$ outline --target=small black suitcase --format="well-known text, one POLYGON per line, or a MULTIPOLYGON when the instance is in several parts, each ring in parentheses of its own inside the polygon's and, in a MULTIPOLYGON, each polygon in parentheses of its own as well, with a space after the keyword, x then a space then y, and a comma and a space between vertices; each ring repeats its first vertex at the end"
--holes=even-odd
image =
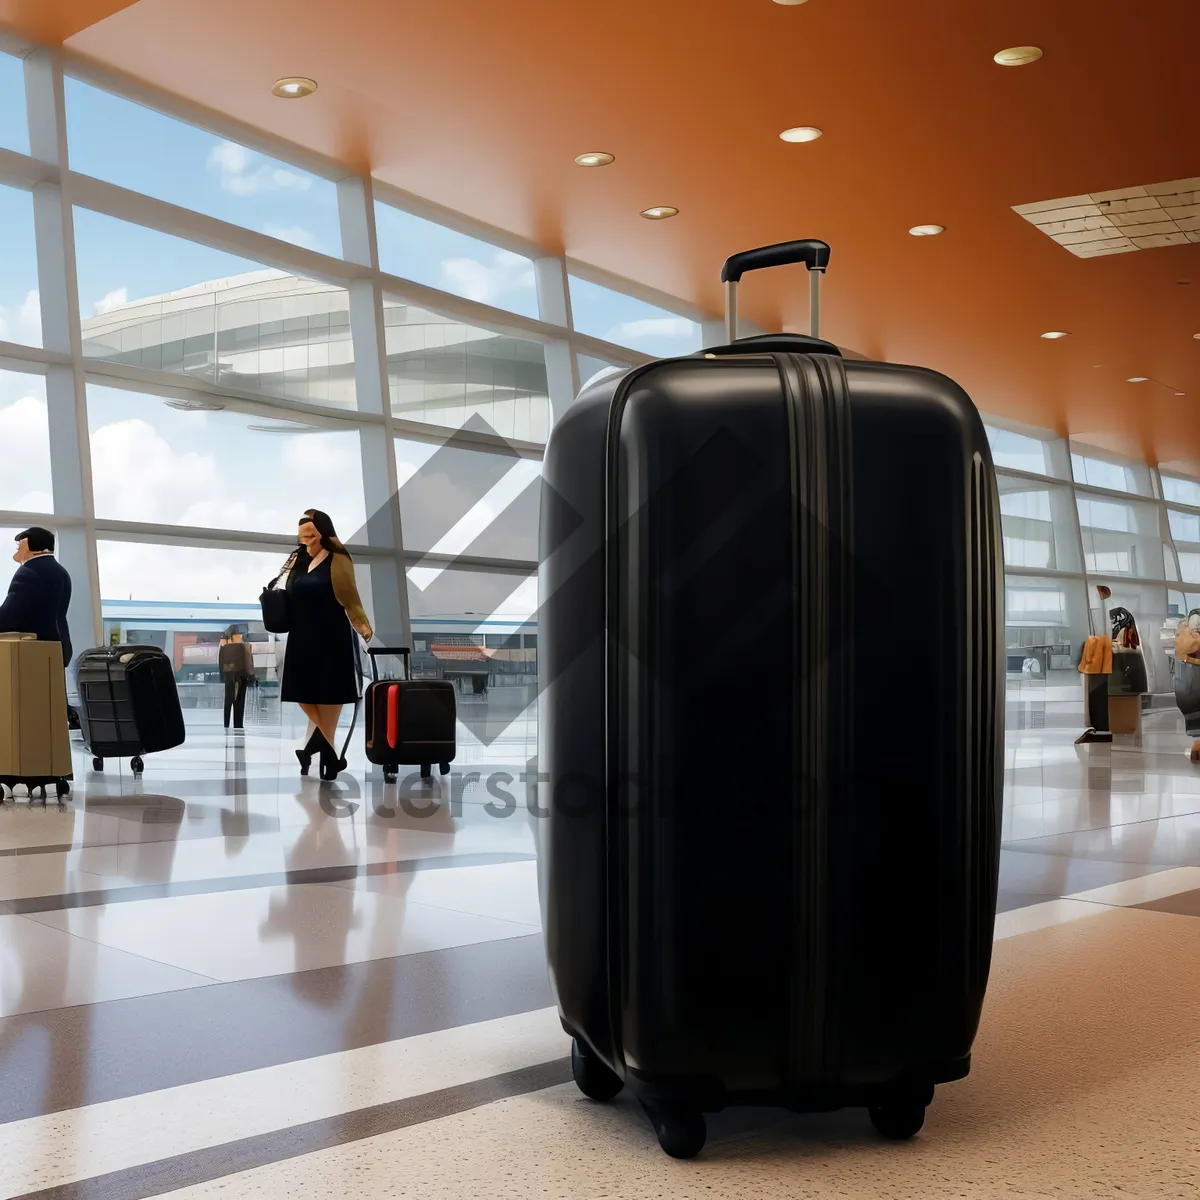
POLYGON ((93 756, 94 769, 102 770, 105 757, 131 757, 131 768, 136 776, 144 770, 143 754, 165 750, 183 744, 186 734, 174 672, 169 659, 159 647, 119 645, 88 650, 79 656, 76 674, 84 746, 93 756))
POLYGON ((769 1104, 809 1111, 864 1105, 883 1136, 909 1138, 920 1128, 935 1085, 966 1076, 990 966, 998 872, 1002 765, 1002 570, 998 492, 982 421, 967 395, 946 377, 920 368, 846 359, 817 336, 817 299, 830 247, 814 240, 752 250, 727 262, 729 345, 594 380, 554 426, 545 451, 541 512, 539 642, 539 879, 549 966, 579 1088, 601 1100, 628 1086, 643 1104, 667 1153, 688 1158, 705 1142, 704 1113, 733 1104, 769 1104), (745 270, 805 261, 813 295, 813 335, 736 339, 736 284, 745 270))
POLYGON ((383 767, 385 783, 395 783, 400 765, 419 765, 422 778, 432 778, 432 763, 438 763, 441 775, 447 774, 456 755, 456 705, 454 684, 444 680, 412 680, 410 650, 406 647, 392 649, 371 647, 372 683, 368 685, 365 700, 365 741, 368 760, 383 767), (380 679, 376 660, 379 655, 396 655, 403 659, 405 678, 398 680, 380 679))

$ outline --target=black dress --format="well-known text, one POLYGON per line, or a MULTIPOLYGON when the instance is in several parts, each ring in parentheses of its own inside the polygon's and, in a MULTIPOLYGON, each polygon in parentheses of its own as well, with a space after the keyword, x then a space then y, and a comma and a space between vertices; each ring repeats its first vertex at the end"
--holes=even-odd
POLYGON ((329 705, 354 703, 359 699, 360 661, 356 634, 334 590, 331 575, 332 554, 310 571, 308 554, 301 552, 287 584, 290 627, 287 637, 280 697, 283 702, 329 705))

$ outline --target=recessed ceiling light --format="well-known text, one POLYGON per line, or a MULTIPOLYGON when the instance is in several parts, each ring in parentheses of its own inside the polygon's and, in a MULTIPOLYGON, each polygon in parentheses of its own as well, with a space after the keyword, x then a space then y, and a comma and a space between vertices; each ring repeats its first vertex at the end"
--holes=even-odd
POLYGON ((822 136, 823 130, 810 126, 801 126, 787 129, 780 133, 781 140, 792 143, 803 143, 815 141, 822 136))
POLYGON ((302 98, 313 94, 317 89, 318 85, 314 80, 304 77, 286 77, 277 80, 273 85, 271 91, 280 98, 302 98))
POLYGON ((1183 397, 1187 394, 1181 391, 1177 391, 1174 393, 1176 397, 1183 397))
POLYGON ((1148 377, 1129 377, 1126 382, 1135 383, 1148 382, 1148 377))
POLYGON ((1058 340, 1071 335, 1066 331, 1048 331, 1040 335, 1041 338, 1048 340, 1058 340))
POLYGON ((640 212, 640 216, 650 220, 661 220, 670 218, 678 215, 679 211, 677 208, 670 206, 654 206, 640 212))
POLYGON ((1042 59, 1043 53, 1039 47, 1033 46, 1017 46, 1001 50, 994 55, 994 60, 997 64, 1005 66, 1018 66, 1027 65, 1042 59))
POLYGON ((912 236, 919 237, 933 236, 941 234, 945 231, 945 227, 940 225, 932 224, 916 225, 910 228, 909 232, 912 236))
POLYGON ((1193 338, 1197 340, 1200 340, 1200 332, 1193 334, 1193 338))
POLYGON ((807 2, 804 0, 774 0, 774 3, 785 6, 797 6, 807 2))
POLYGON ((597 167, 609 165, 614 162, 615 156, 610 153, 597 151, 581 154, 575 158, 576 164, 585 167, 597 167))

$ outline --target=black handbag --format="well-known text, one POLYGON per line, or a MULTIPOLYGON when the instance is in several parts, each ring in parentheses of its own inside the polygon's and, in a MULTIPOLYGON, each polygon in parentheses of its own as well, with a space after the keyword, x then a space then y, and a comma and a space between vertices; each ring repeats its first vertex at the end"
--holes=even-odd
POLYGON ((288 560, 280 574, 264 587, 260 595, 260 604, 265 630, 274 633, 287 633, 290 628, 289 598, 286 589, 277 587, 278 581, 289 572, 297 559, 294 553, 288 560))

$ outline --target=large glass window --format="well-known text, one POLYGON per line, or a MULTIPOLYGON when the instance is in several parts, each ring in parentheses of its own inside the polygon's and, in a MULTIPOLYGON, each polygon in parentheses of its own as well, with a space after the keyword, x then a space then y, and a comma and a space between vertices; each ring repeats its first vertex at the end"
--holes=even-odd
POLYGON ((661 357, 690 354, 702 348, 702 327, 698 322, 572 275, 569 284, 574 327, 581 332, 623 346, 661 357))
POLYGON ((458 429, 474 418, 485 423, 491 431, 511 440, 544 443, 549 433, 551 418, 543 345, 513 336, 476 328, 387 297, 384 308, 389 383, 393 415, 406 420, 458 429))
POLYGON ((69 160, 74 170, 280 239, 332 255, 341 255, 341 243, 336 184, 189 124, 71 78, 66 79, 69 160))
POLYGON ((200 245, 85 210, 76 210, 78 274, 84 352, 88 357, 199 378, 232 388, 341 407, 354 407, 356 394, 347 292, 342 288, 297 277, 200 245))
MULTIPOLYGON (((4 453, 0 469, 0 509, 36 513, 54 512, 45 380, 39 376, 0 371, 0 449, 4 453)), ((5 557, 0 544, 0 558, 5 557)))
POLYGON ((986 431, 995 466, 1042 475, 1056 474, 1053 468, 1051 443, 1026 435, 986 425, 986 431))
POLYGON ((584 355, 578 355, 578 361, 579 377, 581 389, 598 376, 608 373, 628 369, 603 360, 584 355))
POLYGON ((26 191, 0 185, 0 340, 41 347, 42 343, 41 316, 36 254, 32 195, 26 191))
POLYGON ((1191 505, 1195 507, 1200 507, 1200 482, 1190 479, 1162 474, 1161 479, 1163 494, 1164 498, 1169 502, 1191 505))
POLYGON ((1134 616, 1147 666, 1149 691, 1169 691, 1172 686, 1167 647, 1173 643, 1173 627, 1167 638, 1167 590, 1160 584, 1133 584, 1110 576, 1090 580, 1092 603, 1098 609, 1100 605, 1095 589, 1096 585, 1103 584, 1111 589, 1112 597, 1104 603, 1104 626, 1101 632, 1111 632, 1110 617, 1112 610, 1122 606, 1134 616))
POLYGON ((538 312, 534 266, 529 258, 494 246, 382 203, 375 203, 376 225, 381 270, 476 301, 535 318, 538 312))
POLYGON ((489 450, 465 437, 454 437, 439 445, 404 439, 396 440, 397 470, 405 549, 442 554, 531 561, 537 559, 541 460, 518 456, 514 451, 489 450))
POLYGON ((1072 472, 1075 482, 1087 486, 1151 496, 1149 469, 1143 464, 1122 461, 1115 458, 1101 457, 1080 451, 1073 442, 1071 457, 1072 472))
POLYGON ((1078 552, 1074 533, 1070 491, 1065 488, 1040 487, 1028 481, 999 476, 999 482, 1005 564, 1009 568, 1029 568, 1079 571, 1078 552))
POLYGON ((88 414, 91 439, 96 516, 107 519, 288 534, 294 533, 300 513, 311 507, 328 512, 344 541, 352 542, 366 521, 359 430, 310 424, 228 408, 216 411, 192 408, 186 403, 94 384, 88 385, 88 414))
POLYGON ((1089 574, 1135 576, 1154 579, 1163 577, 1163 541, 1159 525, 1159 511, 1156 506, 1141 502, 1127 502, 1079 496, 1077 500, 1084 549, 1085 567, 1089 574))
POLYGON ((23 61, 12 55, 0 53, 0 147, 28 155, 30 151, 27 121, 23 61))
POLYGON ((1082 580, 1064 580, 1008 575, 1005 581, 1005 636, 1007 673, 1011 679, 1040 684, 1050 681, 1078 686, 1074 676, 1075 662, 1082 639, 1087 635, 1087 614, 1082 580))

